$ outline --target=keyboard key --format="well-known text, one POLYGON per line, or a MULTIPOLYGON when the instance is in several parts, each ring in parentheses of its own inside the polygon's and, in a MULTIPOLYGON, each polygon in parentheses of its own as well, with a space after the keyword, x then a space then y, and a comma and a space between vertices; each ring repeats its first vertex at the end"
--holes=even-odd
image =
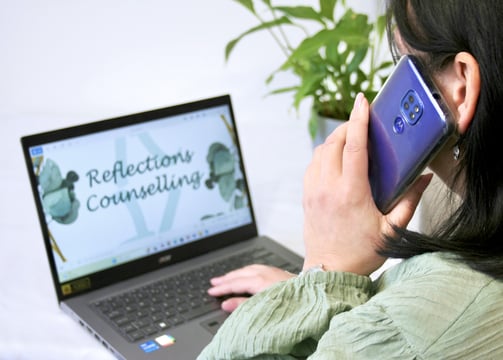
POLYGON ((299 272, 298 267, 287 262, 263 248, 244 252, 223 261, 203 266, 195 270, 162 280, 104 299, 94 302, 92 306, 101 316, 114 325, 127 340, 133 342, 155 334, 173 326, 181 324, 220 308, 221 299, 216 299, 208 295, 207 291, 212 277, 220 276, 234 269, 255 263, 271 264, 292 272, 299 272))
POLYGON ((196 318, 205 314, 212 311, 216 310, 220 308, 219 304, 215 302, 211 302, 213 303, 206 304, 197 308, 193 309, 190 311, 182 315, 186 320, 190 320, 196 318))
POLYGON ((128 333, 126 337, 132 342, 134 342, 142 339, 145 337, 144 333, 138 330, 128 333))

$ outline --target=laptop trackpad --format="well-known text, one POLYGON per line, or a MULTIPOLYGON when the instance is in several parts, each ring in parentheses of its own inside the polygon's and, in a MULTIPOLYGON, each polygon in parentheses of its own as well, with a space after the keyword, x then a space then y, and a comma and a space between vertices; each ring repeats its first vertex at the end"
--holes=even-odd
POLYGON ((211 319, 205 321, 200 324, 207 330, 214 335, 225 320, 228 316, 229 315, 224 313, 217 316, 211 319))

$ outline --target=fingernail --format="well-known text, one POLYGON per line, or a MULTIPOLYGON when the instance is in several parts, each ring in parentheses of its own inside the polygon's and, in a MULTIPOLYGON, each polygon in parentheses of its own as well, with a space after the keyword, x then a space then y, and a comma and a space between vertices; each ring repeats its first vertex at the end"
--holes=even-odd
POLYGON ((359 92, 356 97, 354 107, 354 109, 356 109, 360 108, 361 105, 363 100, 364 96, 362 92, 359 92))

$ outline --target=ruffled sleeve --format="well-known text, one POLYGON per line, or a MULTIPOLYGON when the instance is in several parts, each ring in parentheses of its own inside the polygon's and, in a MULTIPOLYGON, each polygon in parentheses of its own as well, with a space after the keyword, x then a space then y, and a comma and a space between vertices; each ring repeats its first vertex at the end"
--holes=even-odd
POLYGON ((278 284, 251 298, 243 304, 229 317, 215 337, 200 356, 199 360, 258 359, 358 360, 381 359, 435 359, 442 358, 465 359, 480 358, 503 359, 503 346, 501 331, 503 324, 503 283, 476 271, 446 255, 433 253, 421 255, 404 261, 386 272, 374 283, 367 277, 346 273, 312 273, 278 284))
POLYGON ((248 359, 290 359, 305 358, 314 352, 321 337, 330 327, 331 320, 335 315, 346 312, 366 302, 372 295, 372 283, 370 278, 349 273, 319 272, 297 277, 275 285, 252 297, 239 307, 225 322, 212 341, 197 359, 201 360, 248 359))

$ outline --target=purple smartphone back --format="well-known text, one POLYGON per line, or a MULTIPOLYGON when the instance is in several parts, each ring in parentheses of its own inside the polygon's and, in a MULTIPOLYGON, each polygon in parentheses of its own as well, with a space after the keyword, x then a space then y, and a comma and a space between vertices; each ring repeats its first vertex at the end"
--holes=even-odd
POLYGON ((388 212, 408 188, 421 173, 442 146, 450 137, 454 129, 450 115, 444 103, 440 99, 440 93, 434 87, 433 83, 421 74, 417 60, 410 56, 404 56, 400 61, 372 103, 370 110, 369 139, 369 177, 373 196, 377 206, 384 213, 388 212))

